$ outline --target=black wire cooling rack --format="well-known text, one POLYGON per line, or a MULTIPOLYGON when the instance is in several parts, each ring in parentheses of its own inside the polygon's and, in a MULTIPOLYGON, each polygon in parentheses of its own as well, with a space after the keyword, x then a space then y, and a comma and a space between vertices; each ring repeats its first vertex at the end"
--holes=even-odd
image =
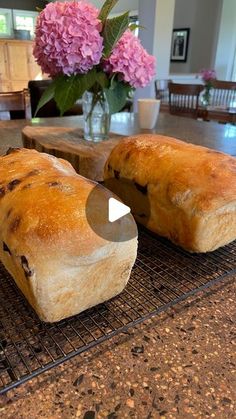
POLYGON ((40 321, 16 286, 14 282, 4 268, 0 264, 0 395, 5 392, 76 355, 85 351, 124 330, 179 302, 199 290, 207 287, 226 276, 236 273, 236 242, 214 252, 203 255, 190 254, 176 247, 166 240, 155 237, 146 231, 141 230, 139 236, 139 246, 138 257, 128 284, 125 290, 118 296, 109 301, 83 313, 55 324, 46 324, 40 321))

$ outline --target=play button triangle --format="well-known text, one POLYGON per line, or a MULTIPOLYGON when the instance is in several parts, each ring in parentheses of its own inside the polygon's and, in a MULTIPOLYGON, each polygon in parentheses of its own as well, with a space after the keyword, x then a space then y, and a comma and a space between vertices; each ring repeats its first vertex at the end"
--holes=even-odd
POLYGON ((109 222, 114 222, 126 215, 130 213, 130 208, 121 202, 114 198, 109 198, 108 207, 108 216, 109 222))

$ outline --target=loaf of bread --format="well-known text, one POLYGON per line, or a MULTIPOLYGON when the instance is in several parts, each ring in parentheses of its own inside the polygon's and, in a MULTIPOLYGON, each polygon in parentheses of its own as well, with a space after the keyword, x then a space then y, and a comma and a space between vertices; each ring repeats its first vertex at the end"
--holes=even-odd
MULTIPOLYGON (((89 194, 97 184, 78 175, 68 162, 49 155, 26 149, 16 149, 0 159, 0 259, 40 318, 47 322, 54 322, 79 313, 120 293, 126 285, 137 254, 137 236, 136 223, 131 215, 122 218, 117 228, 113 227, 111 241, 98 236, 86 219, 86 204, 89 194), (122 230, 130 231, 130 240, 122 241, 122 230)), ((89 209, 92 213, 94 226, 101 224, 105 229, 109 223, 100 213, 99 205, 114 195, 102 186, 97 186, 97 205, 89 209)))
POLYGON ((112 151, 105 166, 104 178, 106 186, 115 193, 129 206, 137 221, 152 231, 167 238, 191 252, 207 252, 212 251, 236 239, 236 159, 223 153, 168 137, 159 135, 143 134, 122 140, 112 151))

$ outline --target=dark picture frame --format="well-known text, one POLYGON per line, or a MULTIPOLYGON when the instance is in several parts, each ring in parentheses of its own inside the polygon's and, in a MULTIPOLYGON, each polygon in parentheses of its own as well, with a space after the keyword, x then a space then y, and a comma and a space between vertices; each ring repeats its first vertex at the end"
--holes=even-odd
POLYGON ((188 46, 189 42, 190 28, 180 28, 178 29, 174 29, 172 34, 171 55, 171 62, 187 62, 188 46))

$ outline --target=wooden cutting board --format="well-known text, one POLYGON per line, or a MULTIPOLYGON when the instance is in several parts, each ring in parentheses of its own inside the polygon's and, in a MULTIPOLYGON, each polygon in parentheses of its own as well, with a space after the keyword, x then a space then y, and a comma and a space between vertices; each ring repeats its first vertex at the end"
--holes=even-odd
POLYGON ((77 129, 70 127, 57 127, 51 126, 47 127, 33 126, 27 126, 23 129, 22 134, 23 146, 26 148, 33 148, 40 152, 44 152, 69 161, 77 172, 83 176, 95 181, 103 181, 103 171, 105 163, 111 151, 118 142, 125 137, 111 133, 109 140, 98 142, 87 141, 83 139, 83 132, 81 129, 77 129))

